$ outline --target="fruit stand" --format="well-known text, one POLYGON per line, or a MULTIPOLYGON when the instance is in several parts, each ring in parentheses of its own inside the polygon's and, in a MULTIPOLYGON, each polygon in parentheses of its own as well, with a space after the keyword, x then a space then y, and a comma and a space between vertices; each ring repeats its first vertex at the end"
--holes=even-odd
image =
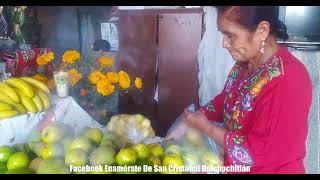
MULTIPOLYGON (((157 137, 149 119, 141 114, 112 114, 118 93, 126 93, 131 88, 140 92, 143 85, 142 79, 138 77, 133 80, 126 71, 112 69, 115 60, 102 54, 97 59, 96 64, 90 65, 91 70, 86 73, 81 65, 81 54, 75 50, 67 50, 62 57, 62 63, 58 70, 47 74, 39 73, 31 76, 23 75, 4 78, 0 84, 0 173, 19 174, 35 173, 40 174, 120 174, 153 173, 160 174, 202 173, 200 169, 191 171, 181 169, 185 166, 199 167, 203 165, 216 167, 222 165, 222 161, 219 155, 212 148, 210 140, 200 132, 187 127, 183 129, 180 137, 170 141, 164 140, 164 137, 157 137), (101 118, 104 123, 100 123, 97 118, 101 118)), ((47 51, 36 57, 36 64, 41 69, 46 69, 54 58, 54 52, 47 51)), ((215 173, 215 171, 205 171, 205 173, 215 173)))

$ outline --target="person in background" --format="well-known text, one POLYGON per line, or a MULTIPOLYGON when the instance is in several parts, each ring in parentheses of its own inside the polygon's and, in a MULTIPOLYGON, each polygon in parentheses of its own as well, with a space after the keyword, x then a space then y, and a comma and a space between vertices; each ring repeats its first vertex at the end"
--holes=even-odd
POLYGON ((101 51, 106 52, 110 51, 111 46, 109 42, 106 40, 98 39, 100 40, 95 41, 93 45, 93 50, 96 51, 101 51))
POLYGON ((227 49, 236 62, 230 72, 222 92, 206 105, 193 113, 186 109, 183 114, 184 120, 189 126, 199 129, 213 139, 224 148, 224 165, 242 165, 251 167, 250 173, 266 173, 270 174, 279 173, 306 173, 303 162, 306 155, 306 141, 308 130, 308 116, 312 99, 312 86, 308 72, 303 64, 290 53, 285 46, 279 45, 276 40, 280 38, 285 40, 288 38, 285 25, 278 20, 276 7, 272 6, 219 6, 218 11, 218 28, 223 34, 223 47, 227 49), (215 125, 209 121, 224 122, 226 128, 215 125))

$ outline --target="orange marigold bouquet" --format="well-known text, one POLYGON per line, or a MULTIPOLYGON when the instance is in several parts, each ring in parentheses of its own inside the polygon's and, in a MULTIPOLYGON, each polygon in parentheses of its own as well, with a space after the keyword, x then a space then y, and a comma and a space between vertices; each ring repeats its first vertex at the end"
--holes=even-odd
POLYGON ((133 80, 126 71, 122 70, 117 71, 114 67, 116 63, 114 57, 110 57, 105 55, 101 52, 97 58, 88 62, 93 62, 86 67, 90 67, 88 72, 84 74, 72 91, 74 95, 79 101, 79 103, 92 117, 100 122, 107 123, 106 119, 115 113, 117 113, 118 108, 117 106, 118 102, 118 98, 120 94, 127 93, 131 89, 141 91, 143 86, 142 78, 136 76, 133 80))
MULTIPOLYGON (((112 115, 111 112, 116 113, 118 107, 114 106, 118 104, 118 94, 126 93, 131 89, 141 91, 143 87, 143 80, 139 77, 135 77, 134 79, 124 70, 116 71, 114 67, 116 63, 114 57, 105 56, 101 51, 97 59, 91 60, 87 59, 92 51, 91 49, 83 60, 80 53, 76 50, 68 50, 63 53, 60 65, 58 69, 68 71, 70 92, 70 95, 74 97, 83 108, 95 119, 101 122, 106 119, 108 115, 112 115), (87 63, 92 62, 94 63, 87 63)), ((49 52, 38 57, 36 61, 39 66, 45 66, 54 59, 54 52, 49 52)), ((34 77, 46 83, 54 90, 55 89, 53 77, 47 77, 42 74, 36 74, 34 77)))

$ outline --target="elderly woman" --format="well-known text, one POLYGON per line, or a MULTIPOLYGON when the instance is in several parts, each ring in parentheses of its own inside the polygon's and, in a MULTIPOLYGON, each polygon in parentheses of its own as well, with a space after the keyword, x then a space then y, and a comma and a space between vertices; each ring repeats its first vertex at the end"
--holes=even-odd
POLYGON ((312 85, 306 68, 283 46, 277 44, 276 38, 287 38, 285 25, 278 21, 275 7, 269 6, 262 7, 256 6, 246 7, 242 6, 217 7, 218 13, 218 29, 224 34, 223 47, 227 49, 236 62, 229 75, 223 91, 206 105, 194 113, 190 112, 186 109, 183 114, 186 123, 202 131, 223 147, 225 151, 224 160, 224 166, 239 165, 251 166, 250 173, 305 173, 303 162, 306 154, 306 142, 308 126, 308 117, 312 96, 312 85), (218 127, 209 121, 224 122, 227 128, 218 127))

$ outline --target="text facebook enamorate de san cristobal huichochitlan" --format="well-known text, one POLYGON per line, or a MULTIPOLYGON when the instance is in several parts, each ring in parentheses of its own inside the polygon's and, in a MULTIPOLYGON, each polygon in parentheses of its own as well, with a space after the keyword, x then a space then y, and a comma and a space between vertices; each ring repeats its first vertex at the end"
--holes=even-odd
POLYGON ((103 165, 92 166, 88 165, 82 166, 76 166, 70 165, 70 172, 109 172, 113 173, 120 172, 129 172, 133 173, 148 172, 156 172, 160 173, 164 172, 168 173, 172 172, 173 173, 175 172, 194 173, 194 172, 199 173, 246 173, 250 172, 250 166, 237 165, 223 166, 208 166, 204 165, 188 166, 160 166, 156 165, 152 166, 146 165, 140 166, 134 165, 136 166, 111 166, 107 165, 103 166, 103 165))

